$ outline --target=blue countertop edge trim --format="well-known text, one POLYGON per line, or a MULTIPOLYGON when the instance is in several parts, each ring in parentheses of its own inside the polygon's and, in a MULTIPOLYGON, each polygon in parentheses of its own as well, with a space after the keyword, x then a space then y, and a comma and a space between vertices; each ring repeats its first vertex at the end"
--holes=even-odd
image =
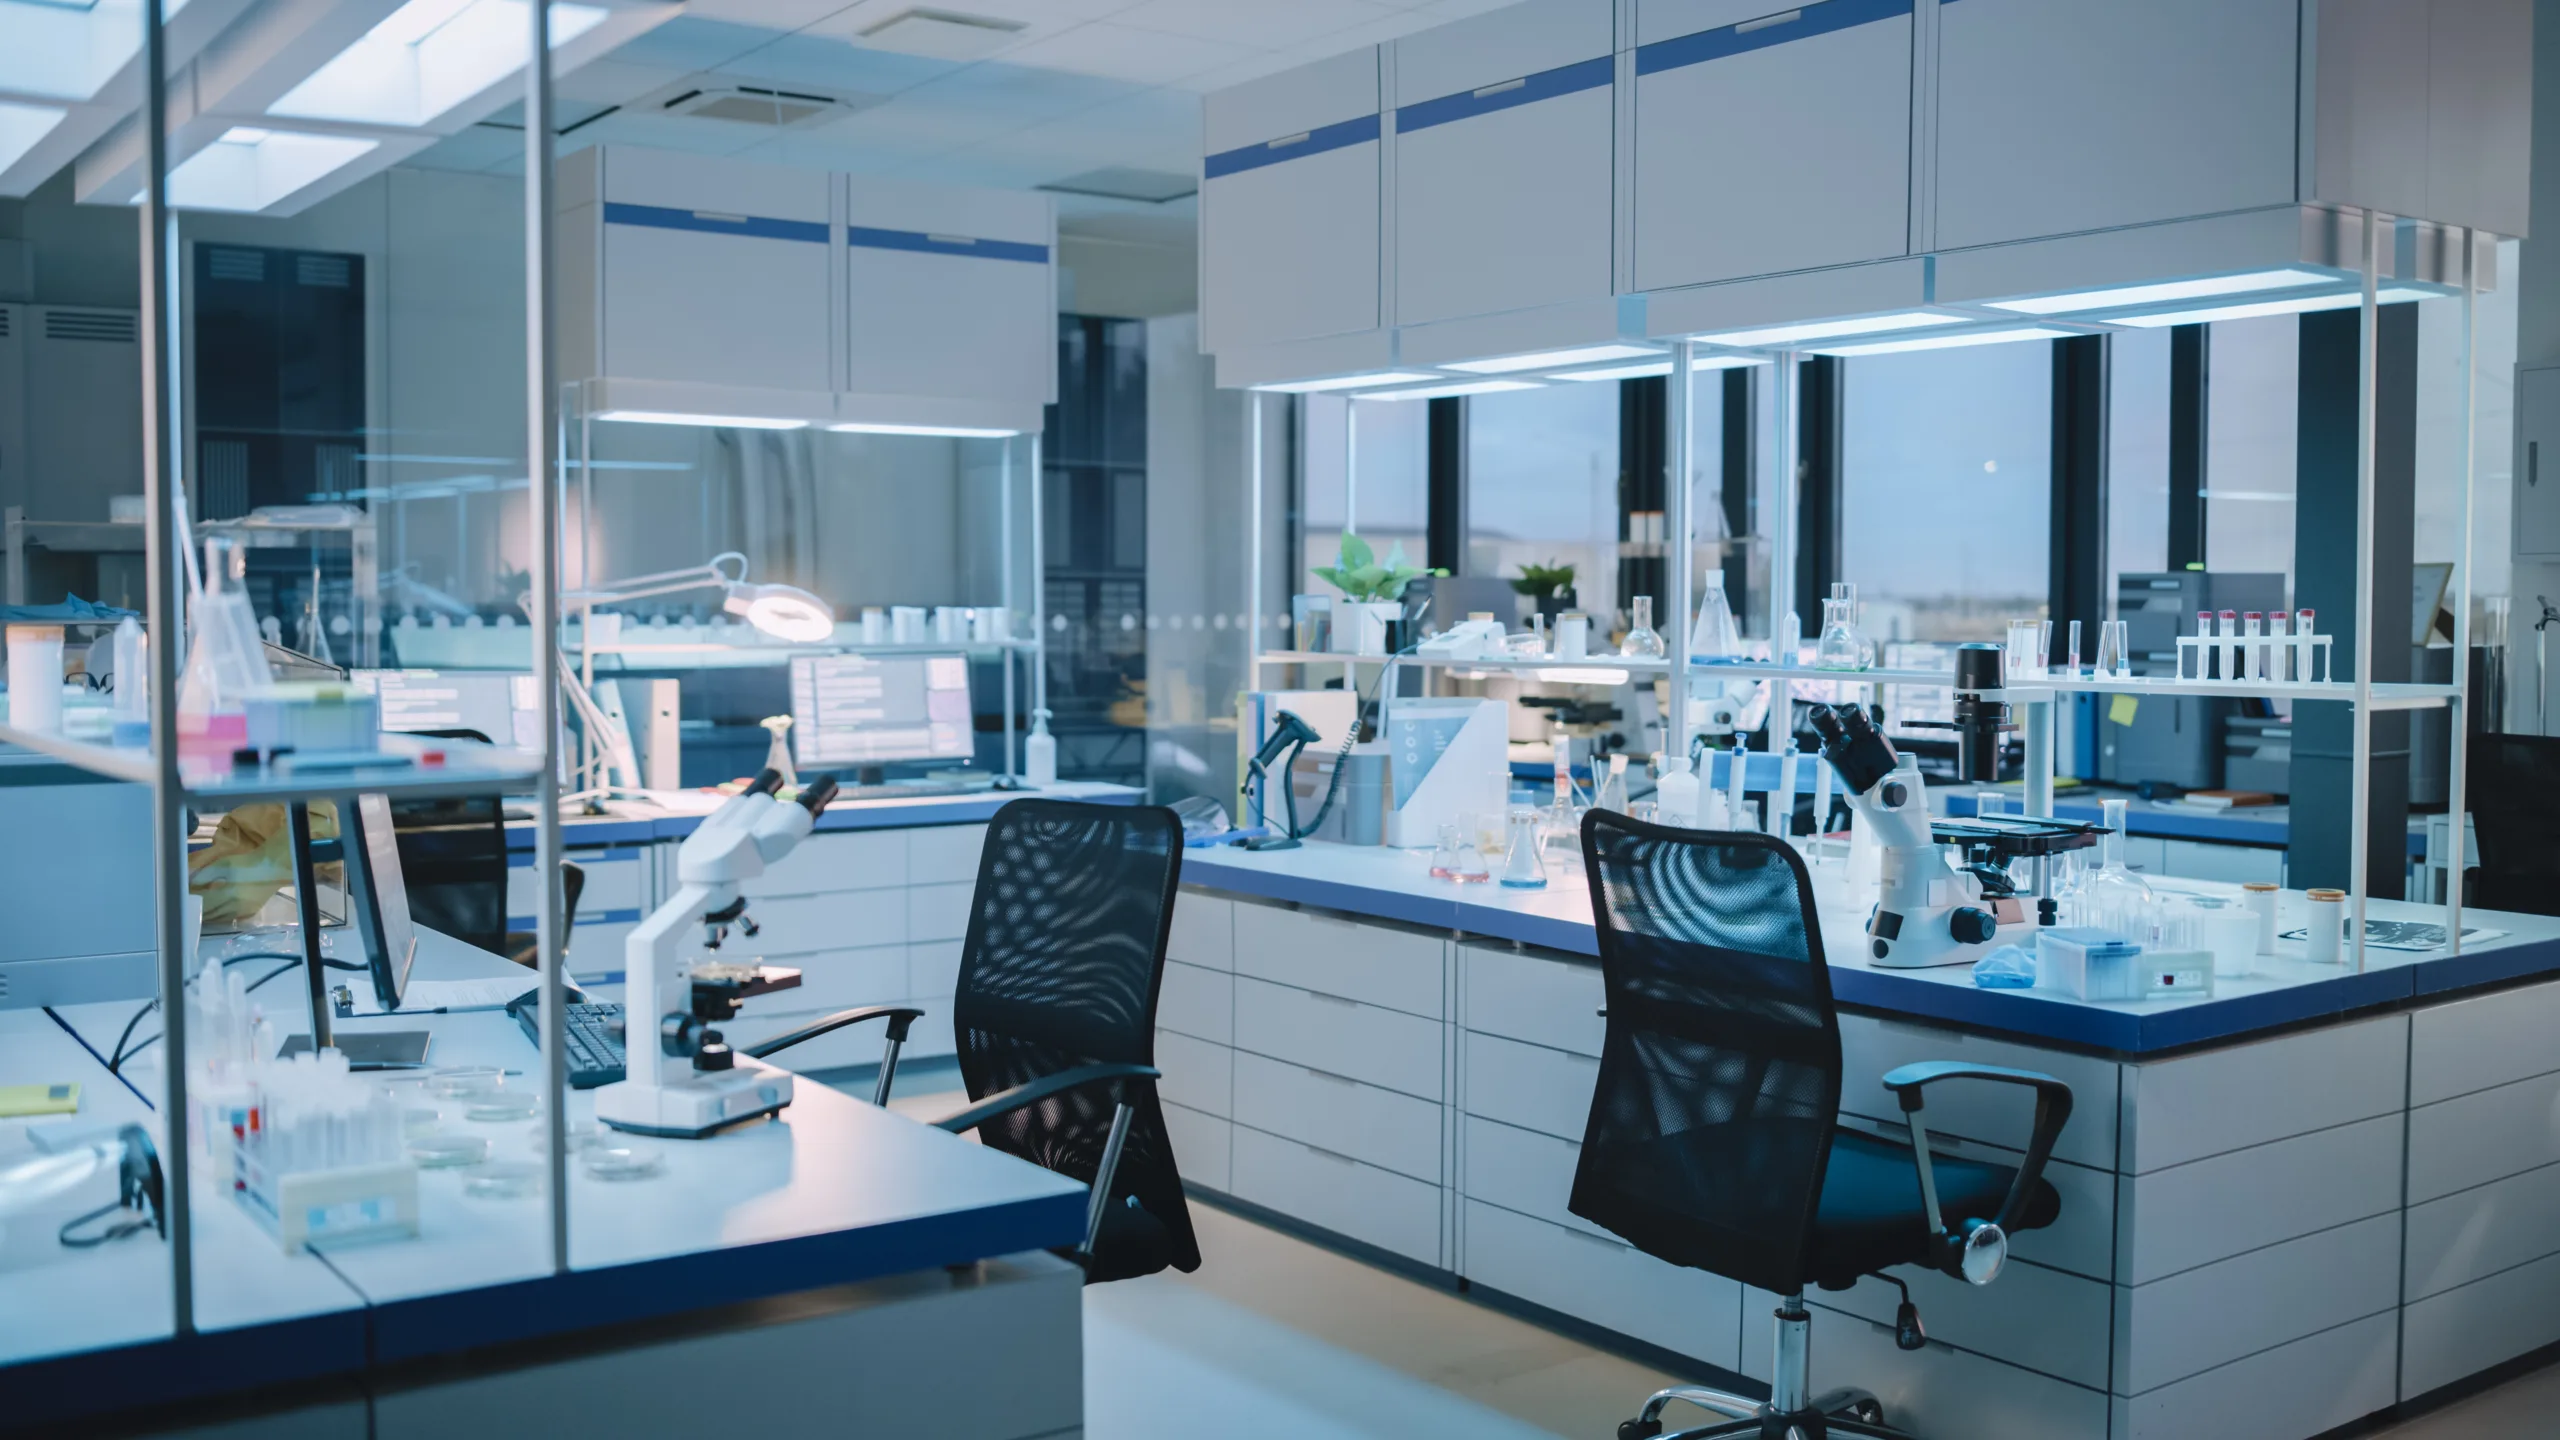
POLYGON ((539 1338, 1023 1252, 1075 1244, 1083 1237, 1086 1197, 1077 1191, 874 1226, 584 1270, 512 1283, 379 1303, 372 1308, 372 1364, 387 1365, 452 1353, 454 1336, 468 1336, 467 1349, 539 1338))
POLYGON ((1401 106, 1396 110, 1396 129, 1400 135, 1613 84, 1615 73, 1614 57, 1603 56, 1523 76, 1518 86, 1487 95, 1473 89, 1401 106))
POLYGON ((1300 142, 1276 148, 1269 140, 1205 156, 1203 163, 1203 179, 1215 179, 1380 139, 1380 115, 1371 114, 1312 128, 1300 142))
POLYGON ((1643 76, 1743 54, 1914 13, 1914 0, 1829 0, 1821 4, 1804 6, 1799 20, 1745 31, 1739 27, 1752 21, 1696 32, 1637 47, 1636 74, 1643 76))
POLYGON ((222 1396, 257 1387, 362 1373, 366 1365, 367 1315, 352 1295, 346 1310, 250 1326, 211 1330, 32 1360, 1 1368, 11 1400, 6 1415, 0 1415, 0 1433, 63 1426, 89 1417, 222 1396))
POLYGON ((736 220, 706 219, 696 210, 607 201, 603 208, 604 223, 645 228, 682 230, 719 235, 823 244, 828 241, 828 225, 821 221, 789 220, 745 215, 736 220))
MULTIPOLYGON (((990 791, 978 794, 932 798, 926 803, 850 804, 829 808, 815 823, 816 832, 923 827, 984 822, 1006 803, 1038 794, 1031 791, 990 791)), ((615 817, 563 819, 563 847, 570 851, 639 844, 686 837, 698 826, 702 817, 669 815, 646 819, 615 817)), ((529 854, 536 846, 532 820, 510 820, 507 825, 509 852, 529 854)), ((1132 789, 1106 794, 1068 797, 1099 804, 1134 805, 1146 803, 1143 793, 1132 789)))

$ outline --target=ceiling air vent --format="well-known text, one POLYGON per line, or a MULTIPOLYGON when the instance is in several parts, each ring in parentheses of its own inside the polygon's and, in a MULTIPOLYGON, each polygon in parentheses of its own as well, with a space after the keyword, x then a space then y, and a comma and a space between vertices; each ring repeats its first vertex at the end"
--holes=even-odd
POLYGON ((662 113, 776 128, 797 127, 850 111, 853 107, 835 96, 746 85, 687 87, 661 104, 662 113))
POLYGON ((44 334, 48 340, 74 340, 136 343, 138 336, 137 316, 131 312, 50 309, 45 312, 44 334))
POLYGON ((925 57, 963 61, 984 58, 1011 43, 1026 27, 1025 22, 928 8, 913 8, 859 31, 860 41, 869 46, 925 57))

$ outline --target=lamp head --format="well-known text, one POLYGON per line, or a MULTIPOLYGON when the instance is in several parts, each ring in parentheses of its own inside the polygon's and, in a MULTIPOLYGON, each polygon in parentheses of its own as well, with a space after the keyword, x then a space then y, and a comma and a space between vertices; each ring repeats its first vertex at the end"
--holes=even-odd
POLYGON ((780 583, 750 583, 742 580, 725 583, 724 611, 744 617, 755 629, 785 641, 802 644, 823 642, 834 636, 834 614, 826 602, 800 588, 780 583))

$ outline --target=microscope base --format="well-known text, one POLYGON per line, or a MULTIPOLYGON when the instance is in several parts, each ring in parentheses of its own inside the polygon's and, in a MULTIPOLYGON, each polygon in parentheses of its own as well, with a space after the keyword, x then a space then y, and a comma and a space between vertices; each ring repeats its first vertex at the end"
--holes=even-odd
POLYGON ((673 1084, 624 1081, 599 1088, 595 1093, 597 1120, 616 1130, 662 1138, 699 1138, 782 1111, 793 1099, 793 1076, 771 1068, 741 1068, 718 1072, 696 1072, 673 1084))

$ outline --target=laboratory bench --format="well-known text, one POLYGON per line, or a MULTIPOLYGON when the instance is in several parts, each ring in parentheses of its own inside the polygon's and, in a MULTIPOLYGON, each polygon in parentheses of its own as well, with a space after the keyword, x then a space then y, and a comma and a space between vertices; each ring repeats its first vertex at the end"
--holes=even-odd
MULTIPOLYGON (((1903 1123, 1878 1078, 1906 1062, 1945 1059, 2039 1070, 2069 1082, 2078 1101, 2047 1174, 2064 1198, 2057 1224, 2016 1238, 2009 1272, 1981 1290, 1932 1274, 1908 1275, 1931 1339, 1919 1354, 1893 1344, 1894 1290, 1873 1278, 1845 1293, 1815 1293, 1814 1386, 1863 1385, 1919 1435, 2284 1440, 2318 1434, 2560 1341, 2560 949, 2560 919, 2469 911, 2465 927, 2504 932, 2451 954, 2370 950, 2363 974, 2281 953, 2205 999, 2090 1004, 2058 992, 1977 990, 1967 967, 1891 972, 1864 963, 1862 920, 1835 861, 1814 871, 1844 1050, 1843 1123, 1893 1136, 1903 1123)), ((1527 893, 1431 880, 1426 854, 1312 842, 1292 851, 1188 851, 1163 982, 1158 1053, 1169 1125, 1185 1174, 1198 1189, 1382 1260, 1725 1381, 1768 1379, 1773 1297, 1650 1258, 1569 1212, 1567 1201, 1605 1028, 1588 893, 1574 876, 1527 893)), ((1953 1081, 1929 1096, 1933 1146, 2015 1162, 2031 1120, 2023 1092, 1953 1081)), ((2375 901, 2371 918, 2442 921, 2441 909, 2375 901)), ((2215 894, 2212 881, 2154 881, 2215 894)))
MULTIPOLYGON (((552 1272, 544 1199, 468 1196, 469 1169, 422 1171, 417 1238, 317 1246, 291 1256, 198 1166, 195 1190, 196 1334, 171 1336, 167 1247, 144 1235, 77 1252, 55 1244, 53 1227, 96 1202, 88 1192, 12 1224, 0 1279, 0 1433, 79 1428, 110 1413, 161 1407, 153 1422, 179 1426, 247 1391, 275 1411, 314 1403, 308 1434, 356 1436, 456 1434, 460 1427, 675 1434, 769 1418, 793 1430, 822 1415, 856 1428, 1028 1438, 1081 1424, 1080 1271, 1044 1252, 1082 1237, 1086 1190, 1080 1183, 806 1081, 780 1118, 701 1141, 654 1141, 667 1165, 655 1178, 608 1183, 571 1166, 568 1271, 552 1272), (990 1365, 1016 1381, 992 1404, 982 1382, 990 1365), (715 1363, 733 1368, 682 1386, 664 1377, 715 1363)), ((0 1084, 81 1081, 80 1113, 38 1123, 81 1129, 139 1122, 166 1148, 157 1045, 110 1076, 104 1063, 135 1002, 0 1013, 0 1084)), ((342 1019, 340 1029, 429 1029, 431 1065, 481 1064, 537 1072, 538 1051, 503 1011, 342 1019)), ((423 929, 415 978, 469 979, 531 972, 423 929)), ((426 1100, 449 1112, 442 1129, 489 1138, 492 1161, 540 1162, 539 1118, 483 1124, 460 1119, 461 1101, 426 1100)), ((301 986, 277 983, 278 1031, 306 1028, 301 986)), ((571 1091, 567 1123, 593 1124, 592 1095, 571 1091)))

